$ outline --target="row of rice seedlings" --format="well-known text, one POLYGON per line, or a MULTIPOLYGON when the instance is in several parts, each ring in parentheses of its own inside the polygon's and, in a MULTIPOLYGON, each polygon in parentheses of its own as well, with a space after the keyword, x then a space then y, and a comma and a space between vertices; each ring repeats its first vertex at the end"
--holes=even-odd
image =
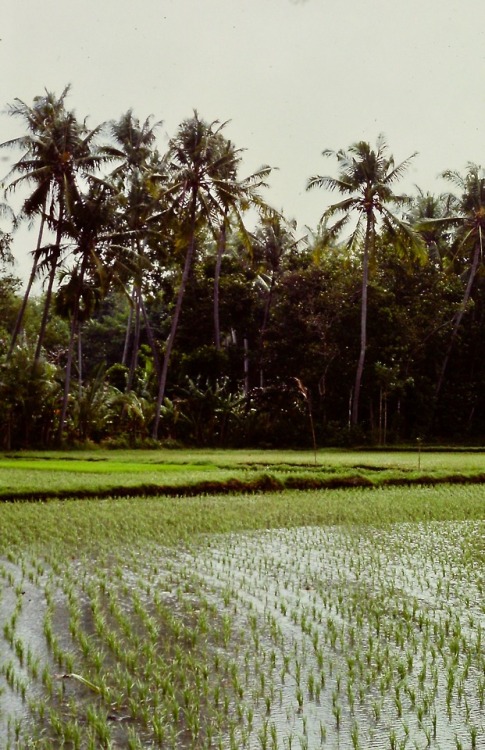
MULTIPOLYGON (((229 604, 227 591, 237 591, 235 612, 240 619, 245 607, 254 654, 259 654, 262 640, 266 649, 273 647, 273 664, 280 664, 281 681, 285 686, 284 702, 293 691, 293 713, 287 711, 286 724, 296 724, 301 737, 305 737, 304 717, 314 726, 311 742, 317 742, 323 707, 326 716, 325 735, 346 736, 349 746, 376 740, 386 734, 396 747, 412 738, 427 745, 456 737, 476 742, 482 731, 478 710, 483 694, 480 614, 450 607, 446 599, 435 596, 438 588, 451 594, 458 585, 469 602, 483 583, 475 580, 469 566, 459 570, 449 564, 449 550, 443 540, 448 530, 452 537, 461 534, 458 527, 402 528, 403 537, 390 554, 385 532, 362 530, 358 533, 304 530, 292 533, 273 533, 238 539, 218 548, 213 544, 204 559, 206 578, 213 587, 219 578, 224 603, 229 604), (443 555, 436 562, 431 554, 425 561, 433 570, 421 574, 427 567, 412 549, 416 532, 433 539, 437 534, 443 555), (357 735, 354 726, 365 726, 368 738, 357 735), (466 625, 468 638, 462 633, 466 625)), ((269 700, 275 693, 274 670, 270 670, 265 692, 260 673, 256 675, 270 707, 269 716, 278 715, 269 700)), ((280 741, 285 740, 287 729, 279 721, 280 741)), ((259 670, 268 668, 262 661, 256 661, 259 670)), ((200 551, 196 562, 201 569, 200 551)))
MULTIPOLYGON (((28 682, 25 700, 44 744, 80 733, 79 743, 131 742, 148 743, 164 734, 159 746, 200 747, 214 745, 258 748, 263 743, 307 743, 314 748, 323 742, 365 746, 385 741, 424 743, 479 742, 483 732, 478 707, 484 695, 481 644, 483 577, 477 564, 482 524, 357 529, 307 529, 225 537, 209 537, 195 547, 174 552, 146 543, 154 532, 155 504, 144 518, 114 516, 112 524, 100 525, 91 504, 78 525, 90 534, 82 538, 68 514, 77 506, 59 506, 59 518, 35 516, 38 531, 41 571, 24 556, 11 555, 4 578, 9 603, 1 625, 7 625, 3 637, 14 672, 22 679, 29 650, 38 675, 28 682), (40 633, 44 646, 39 646, 39 627, 27 636, 18 624, 30 612, 24 603, 14 619, 17 586, 26 582, 44 594, 40 633), (76 557, 88 538, 89 554, 76 557), (78 537, 74 555, 67 550, 78 537), (127 546, 128 525, 134 541, 127 546)), ((187 540, 199 517, 187 521, 187 540)), ((8 732, 20 718, 12 714, 8 732)), ((106 513, 119 506, 106 503, 106 513)), ((176 524, 176 507, 170 517, 176 524)), ((198 514, 208 507, 201 503, 198 514)))
MULTIPOLYGON (((30 705, 31 713, 38 725, 37 747, 50 747, 53 742, 70 742, 74 748, 89 743, 96 747, 108 747, 114 741, 131 744, 152 742, 161 747, 211 747, 227 736, 231 747, 242 747, 239 726, 243 722, 244 712, 236 709, 242 691, 235 664, 228 660, 224 652, 232 633, 230 618, 217 621, 217 613, 194 584, 190 571, 177 570, 177 588, 172 588, 168 602, 161 597, 159 567, 167 561, 157 560, 157 575, 151 574, 139 556, 133 556, 122 571, 115 565, 115 575, 96 564, 83 564, 84 573, 77 582, 74 569, 67 564, 62 569, 55 563, 41 589, 45 600, 45 612, 42 624, 45 665, 37 680, 50 707, 46 712, 44 703, 30 705)), ((12 650, 17 642, 10 619, 5 630, 12 650)), ((6 672, 12 689, 14 667, 11 663, 6 672)), ((31 721, 24 731, 32 735, 31 721)))

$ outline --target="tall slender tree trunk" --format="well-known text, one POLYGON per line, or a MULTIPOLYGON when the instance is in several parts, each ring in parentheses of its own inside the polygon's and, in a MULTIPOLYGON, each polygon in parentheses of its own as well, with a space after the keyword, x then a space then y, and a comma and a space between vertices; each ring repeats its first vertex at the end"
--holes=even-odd
POLYGON ((82 351, 82 324, 80 321, 78 325, 77 342, 77 348, 78 370, 78 393, 80 399, 82 397, 83 379, 83 374, 82 351))
POLYGON ((135 288, 133 287, 131 298, 132 302, 129 307, 129 311, 126 329, 124 345, 123 353, 122 358, 122 365, 126 366, 128 359, 129 346, 130 342, 132 328, 133 318, 133 312, 135 301, 135 288))
POLYGON ((482 256, 482 236, 481 227, 479 227, 479 241, 475 243, 474 251, 469 276, 459 311, 454 318, 452 332, 446 353, 442 365, 435 391, 435 400, 439 397, 455 340, 470 298, 473 285, 482 256))
POLYGON ((358 423, 359 419, 359 407, 362 379, 364 368, 367 343, 367 327, 368 293, 369 255, 373 242, 373 215, 369 212, 367 216, 366 231, 364 243, 363 254, 362 288, 361 311, 360 340, 360 349, 353 394, 351 418, 351 424, 354 428, 358 423))
POLYGON ((77 328, 78 316, 77 311, 78 305, 76 301, 75 309, 71 321, 69 342, 65 376, 63 398, 60 419, 58 429, 58 444, 62 444, 66 419, 70 388, 73 358, 77 328))
POLYGON ((249 345, 248 338, 245 336, 243 340, 243 349, 244 353, 243 360, 244 386, 243 385, 244 395, 247 397, 249 393, 249 345))
POLYGON ((39 362, 42 347, 45 335, 52 296, 53 287, 60 255, 60 248, 62 236, 62 228, 64 212, 62 206, 59 213, 58 227, 56 234, 55 250, 52 261, 51 268, 49 272, 49 278, 48 287, 44 303, 44 307, 40 326, 38 336, 34 359, 35 363, 39 362))
POLYGON ((126 392, 130 392, 132 390, 135 371, 138 363, 138 359, 140 340, 141 298, 141 291, 139 283, 136 283, 134 289, 135 321, 132 347, 126 392))
POLYGON ((194 196, 191 209, 191 228, 189 246, 186 255, 182 277, 178 292, 176 303, 172 319, 171 327, 167 342, 160 379, 153 430, 152 435, 154 439, 158 439, 158 435, 161 411, 161 409, 165 395, 169 363, 178 326, 185 291, 189 277, 195 251, 196 197, 194 196))
POLYGON ((160 367, 160 360, 158 351, 155 339, 153 334, 153 330, 147 313, 146 306, 142 295, 140 299, 141 309, 142 313, 146 331, 148 340, 152 353, 155 368, 156 372, 157 382, 159 381, 161 372, 160 367))
POLYGON ((66 419, 70 388, 71 384, 72 366, 74 354, 76 336, 79 328, 79 311, 80 299, 79 294, 82 288, 85 271, 85 259, 83 259, 80 272, 78 293, 76 295, 70 329, 70 335, 64 385, 64 389, 60 420, 58 430, 58 443, 62 444, 66 419))
POLYGON ((218 351, 221 349, 220 333, 220 294, 220 280, 223 254, 224 254, 226 246, 226 224, 227 212, 226 210, 223 220, 220 231, 217 249, 217 253, 214 277, 214 290, 213 299, 214 309, 213 313, 214 321, 214 340, 215 346, 218 351))
POLYGON ((18 336, 21 330, 27 305, 35 278, 36 278, 40 254, 40 250, 42 243, 43 234, 45 223, 45 205, 43 209, 36 248, 34 252, 34 260, 28 282, 18 314, 15 323, 7 356, 9 359, 14 349, 18 336))
MULTIPOLYGON (((128 378, 126 392, 130 392, 132 390, 135 372, 138 363, 141 329, 141 313, 142 291, 142 277, 140 270, 140 275, 135 278, 132 297, 133 300, 135 323, 128 378)), ((142 247, 139 239, 132 239, 132 252, 137 254, 139 259, 142 255, 142 247)))
POLYGON ((264 387, 264 374, 262 362, 263 358, 263 347, 269 320, 275 285, 276 278, 274 269, 272 269, 271 276, 270 285, 264 309, 262 325, 261 326, 259 340, 259 363, 260 387, 264 387))

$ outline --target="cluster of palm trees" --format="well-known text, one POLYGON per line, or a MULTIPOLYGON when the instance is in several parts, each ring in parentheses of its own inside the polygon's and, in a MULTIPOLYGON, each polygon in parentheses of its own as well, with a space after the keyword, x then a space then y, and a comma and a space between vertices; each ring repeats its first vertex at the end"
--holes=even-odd
POLYGON ((445 230, 454 230, 452 246, 454 255, 464 263, 463 271, 465 284, 462 301, 451 322, 451 335, 436 385, 435 398, 439 397, 452 348, 469 301, 476 276, 483 259, 482 235, 485 230, 485 173, 476 164, 469 164, 466 177, 454 171, 446 171, 441 175, 459 190, 460 195, 444 194, 437 198, 418 190, 418 197, 396 194, 393 190, 394 184, 402 177, 416 153, 396 165, 384 138, 381 134, 374 149, 364 141, 353 144, 348 151, 325 150, 322 156, 336 158, 338 166, 338 176, 313 176, 308 182, 308 189, 321 187, 344 196, 342 200, 329 206, 322 215, 323 223, 340 216, 331 226, 325 226, 327 237, 337 239, 353 217, 357 218, 347 243, 349 249, 358 248, 362 258, 360 346, 352 403, 351 422, 355 427, 359 421, 359 402, 367 345, 367 293, 369 281, 369 263, 375 253, 376 224, 397 253, 404 251, 425 260, 431 257, 438 263, 442 262, 440 250, 445 230), (401 209, 400 215, 393 212, 390 208, 401 209))
POLYGON ((152 125, 148 118, 142 125, 130 110, 117 121, 88 130, 66 106, 67 87, 58 98, 50 92, 35 99, 32 107, 18 99, 10 108, 10 115, 23 119, 27 134, 1 145, 21 148, 24 153, 11 169, 7 192, 26 184, 34 189, 24 200, 18 219, 39 217, 40 224, 30 277, 12 336, 9 353, 15 349, 33 283, 40 274, 47 280, 43 311, 34 356, 35 363, 40 359, 56 277, 61 275, 56 307, 70 316, 70 337, 58 436, 63 434, 69 397, 75 342, 81 342, 80 326, 92 313, 97 298, 117 284, 126 289, 130 286, 134 326, 127 388, 131 389, 138 353, 141 317, 149 328, 144 301, 144 280, 148 266, 147 247, 171 244, 174 253, 183 259, 177 296, 161 366, 156 342, 151 338, 154 359, 159 373, 153 436, 158 437, 161 407, 165 396, 169 363, 178 326, 183 298, 194 260, 197 238, 202 230, 209 231, 218 241, 218 257, 214 296, 215 345, 220 349, 220 326, 218 316, 218 282, 228 226, 233 221, 247 239, 243 215, 250 207, 267 216, 272 214, 259 192, 271 170, 267 165, 245 179, 239 176, 241 153, 223 134, 224 124, 203 121, 197 113, 182 123, 163 156, 154 148, 156 123, 152 125), (111 142, 100 144, 99 139, 108 130, 111 142))
MULTIPOLYGON (((67 107, 68 86, 59 96, 47 91, 30 105, 18 99, 9 107, 10 115, 22 121, 25 134, 1 145, 22 150, 7 178, 6 196, 18 189, 25 196, 16 222, 37 220, 38 231, 30 275, 12 332, 6 358, 12 357, 22 333, 28 302, 36 278, 45 280, 41 314, 33 356, 34 368, 42 357, 47 324, 53 309, 69 320, 69 337, 57 439, 62 443, 69 406, 73 365, 77 360, 78 382, 82 383, 82 326, 93 314, 100 300, 114 289, 123 290, 131 302, 122 363, 127 367, 126 392, 132 390, 138 361, 142 326, 148 338, 157 382, 152 430, 153 439, 159 437, 161 413, 167 394, 169 369, 186 291, 201 244, 209 237, 216 248, 213 296, 213 346, 219 352, 222 346, 219 293, 222 265, 229 234, 237 234, 239 244, 255 257, 264 256, 264 269, 257 278, 266 298, 260 336, 263 343, 270 318, 273 298, 283 266, 282 255, 299 251, 294 227, 268 205, 261 195, 272 169, 266 165, 248 177, 241 177, 242 153, 225 135, 225 123, 203 121, 196 112, 182 123, 162 154, 158 151, 156 135, 161 122, 139 121, 130 109, 117 120, 90 129, 67 107), (160 343, 151 328, 146 301, 154 267, 161 278, 171 275, 176 289, 167 339, 160 343), (260 217, 260 227, 249 233, 244 216, 252 208, 260 217)), ((393 191, 416 154, 396 164, 382 135, 374 147, 361 140, 345 151, 324 150, 323 157, 336 160, 337 174, 310 177, 307 189, 322 188, 342 197, 323 211, 317 243, 327 249, 344 246, 349 254, 361 258, 360 343, 351 400, 351 425, 359 425, 360 399, 367 349, 368 297, 369 280, 378 239, 392 245, 393 251, 439 265, 447 263, 462 277, 463 296, 449 324, 449 340, 435 383, 435 398, 440 395, 451 354, 483 259, 483 233, 485 229, 485 175, 477 165, 469 163, 465 176, 450 171, 442 173, 457 192, 435 196, 419 192, 412 198, 393 191)), ((259 362, 260 386, 264 385, 263 365, 259 362)))

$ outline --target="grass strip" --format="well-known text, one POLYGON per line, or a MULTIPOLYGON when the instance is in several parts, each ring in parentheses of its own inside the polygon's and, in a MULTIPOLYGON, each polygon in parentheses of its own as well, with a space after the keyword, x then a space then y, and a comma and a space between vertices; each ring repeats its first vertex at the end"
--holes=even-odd
POLYGON ((249 493, 263 493, 287 490, 307 491, 316 490, 331 490, 355 488, 409 487, 421 485, 433 486, 446 484, 477 485, 485 483, 485 473, 450 473, 442 472, 434 474, 415 472, 406 475, 387 472, 384 474, 350 473, 327 476, 278 476, 274 474, 264 474, 248 479, 241 479, 233 477, 209 481, 204 480, 173 484, 143 483, 136 485, 115 485, 104 488, 57 488, 16 491, 0 490, 0 502, 44 502, 49 500, 104 498, 115 497, 153 497, 157 496, 178 497, 192 497, 211 494, 230 495, 249 493))

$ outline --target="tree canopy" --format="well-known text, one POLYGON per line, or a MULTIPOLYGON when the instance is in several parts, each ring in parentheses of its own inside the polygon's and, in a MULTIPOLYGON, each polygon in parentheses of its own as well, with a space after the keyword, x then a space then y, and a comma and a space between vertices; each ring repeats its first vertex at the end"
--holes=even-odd
POLYGON ((485 230, 485 180, 482 169, 471 161, 463 173, 443 170, 450 192, 403 194, 396 189, 415 154, 397 163, 383 135, 374 145, 360 140, 346 149, 322 151, 336 166, 335 174, 310 176, 307 187, 322 189, 322 220, 316 228, 300 228, 271 205, 271 168, 267 165, 245 175, 242 149, 228 139, 228 124, 204 119, 197 111, 183 121, 164 147, 160 142, 160 121, 138 118, 131 108, 118 118, 91 128, 67 106, 68 86, 59 96, 47 90, 29 105, 18 98, 7 110, 20 126, 18 137, 0 146, 15 154, 0 208, 0 420, 3 449, 98 443, 129 446, 166 444, 296 446, 407 442, 415 440, 477 442, 485 437, 483 234, 485 230), (17 228, 27 220, 32 229, 32 266, 23 293, 15 272, 17 228), (21 207, 15 217, 12 207, 14 196, 21 207))

